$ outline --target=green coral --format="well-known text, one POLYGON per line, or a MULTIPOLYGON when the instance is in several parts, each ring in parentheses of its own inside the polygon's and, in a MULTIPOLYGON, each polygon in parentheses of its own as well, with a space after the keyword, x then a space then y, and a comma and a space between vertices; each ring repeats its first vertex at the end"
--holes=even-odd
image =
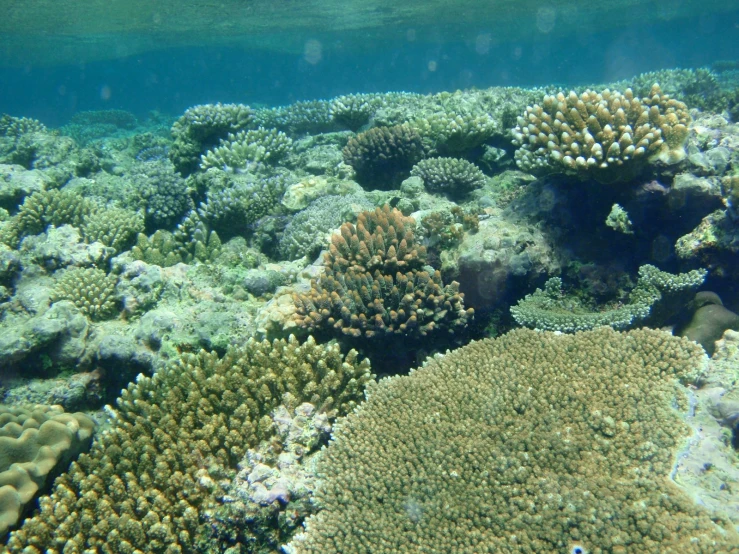
POLYGON ((27 134, 47 131, 46 126, 38 120, 24 117, 15 117, 5 114, 0 117, 0 136, 11 137, 17 138, 23 135, 27 134))
POLYGON ((132 179, 139 197, 139 202, 145 214, 145 223, 148 230, 153 231, 161 228, 166 229, 172 229, 193 207, 186 181, 174 170, 174 166, 167 160, 138 163, 134 169, 132 179))
POLYGON ((463 154, 482 144, 493 136, 499 129, 499 125, 491 115, 479 104, 466 105, 459 97, 462 93, 455 93, 450 95, 445 94, 439 95, 440 109, 411 122, 411 126, 423 136, 425 144, 429 150, 446 156, 463 154))
POLYGON ((644 96, 648 95, 653 84, 660 83, 661 89, 675 99, 685 103, 692 108, 719 113, 728 108, 728 101, 727 94, 722 90, 716 74, 705 68, 695 69, 671 69, 654 71, 641 74, 630 81, 634 93, 639 96, 644 96))
MULTIPOLYGON (((233 477, 247 450, 273 438, 277 434, 271 415, 281 404, 291 411, 304 402, 310 402, 330 420, 352 411, 363 398, 364 388, 374 378, 366 361, 360 362, 354 350, 343 356, 338 346, 317 345, 312 339, 301 345, 292 336, 289 341, 259 342, 251 339, 241 347, 230 350, 222 359, 211 353, 185 354, 151 377, 141 376, 122 393, 107 432, 98 436, 89 454, 80 457, 69 472, 58 479, 50 496, 40 499, 40 511, 9 537, 7 548, 10 553, 56 550, 68 552, 99 551, 130 554, 136 552, 195 552, 199 538, 210 536, 210 525, 203 517, 223 494, 223 481, 233 477)), ((255 552, 261 545, 251 544, 255 552)))
POLYGON ((518 324, 536 329, 568 333, 592 329, 599 326, 609 326, 615 329, 624 329, 650 316, 657 303, 665 296, 695 289, 702 284, 706 274, 706 270, 695 270, 677 275, 661 271, 655 267, 647 264, 640 267, 636 286, 630 293, 628 302, 598 310, 588 306, 575 296, 569 296, 564 293, 562 287, 562 280, 558 277, 551 278, 545 283, 544 287, 527 296, 510 309, 512 315, 518 324))
POLYGON ((481 187, 485 184, 486 178, 482 171, 476 166, 467 160, 455 158, 436 157, 422 160, 414 166, 411 172, 411 176, 417 176, 423 179, 426 189, 430 192, 447 194, 452 197, 461 198, 471 191, 481 187))
POLYGON ((573 90, 567 95, 561 92, 545 96, 542 103, 527 107, 513 131, 513 142, 518 148, 515 153, 516 162, 521 169, 533 173, 563 173, 585 179, 592 178, 602 182, 627 181, 648 162, 657 159, 670 165, 685 158, 684 144, 687 138, 690 118, 686 105, 663 94, 659 86, 655 83, 646 97, 639 99, 629 88, 623 93, 606 89, 599 93, 587 90, 578 96, 573 90))
POLYGON ((330 105, 330 114, 333 120, 352 131, 356 132, 363 126, 367 124, 374 113, 383 103, 382 95, 376 94, 350 94, 340 96, 333 99, 330 105))
POLYGON ((292 554, 428 552, 432 553, 635 552, 657 554, 666 552, 709 553, 734 551, 739 540, 736 529, 724 516, 707 511, 669 479, 677 455, 690 431, 683 418, 690 412, 689 389, 679 382, 695 382, 706 360, 699 345, 650 329, 621 333, 605 328, 573 335, 517 330, 497 339, 479 341, 437 357, 409 375, 388 378, 369 389, 367 402, 337 425, 332 441, 317 467, 320 481, 314 497, 322 510, 307 520, 304 534, 295 538, 284 550, 292 554))
POLYGON ((329 103, 323 100, 313 100, 311 101, 299 101, 289 105, 272 108, 265 108, 255 111, 255 125, 267 128, 275 128, 283 131, 293 136, 299 136, 307 134, 314 135, 338 130, 338 125, 331 119, 329 103))
POLYGON ((219 146, 210 150, 202 156, 200 167, 204 170, 215 168, 233 172, 246 169, 252 164, 261 162, 273 164, 277 162, 288 154, 292 146, 292 140, 284 133, 275 129, 265 129, 261 127, 255 130, 244 131, 234 134, 229 134, 227 138, 222 140, 219 146))
POLYGON ((130 245, 139 233, 143 232, 145 224, 142 211, 135 212, 124 208, 111 207, 94 211, 86 217, 81 228, 82 235, 87 242, 100 242, 106 246, 114 248, 116 252, 120 252, 130 245))
POLYGON ((56 283, 51 296, 52 303, 62 300, 69 300, 89 318, 95 320, 105 319, 114 315, 117 304, 115 296, 116 276, 107 274, 103 270, 95 268, 72 268, 64 271, 56 283))
POLYGON ((425 153, 420 136, 416 130, 405 124, 388 127, 378 127, 358 134, 350 139, 342 151, 344 161, 355 170, 357 181, 364 186, 368 186, 385 190, 394 188, 406 177, 413 166, 424 157, 425 153))
POLYGON ((190 108, 173 124, 171 132, 174 141, 169 153, 170 158, 176 170, 184 175, 188 175, 196 170, 201 160, 201 155, 209 149, 217 144, 220 139, 226 138, 228 134, 238 132, 251 126, 254 116, 253 111, 247 106, 240 104, 218 104, 201 105, 190 108))
POLYGON ((95 208, 95 204, 90 200, 73 193, 56 189, 51 189, 46 191, 36 192, 26 197, 18 212, 15 220, 20 235, 35 234, 43 232, 50 225, 58 226, 68 224, 79 228, 95 208))
POLYGON ((605 221, 606 226, 607 226, 618 232, 625 234, 633 234, 633 225, 626 210, 618 204, 614 203, 605 221))

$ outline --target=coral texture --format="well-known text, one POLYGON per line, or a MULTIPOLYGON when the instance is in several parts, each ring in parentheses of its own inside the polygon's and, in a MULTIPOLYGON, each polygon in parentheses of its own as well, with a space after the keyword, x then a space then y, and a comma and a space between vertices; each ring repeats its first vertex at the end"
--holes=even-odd
POLYGON ((170 158, 176 170, 184 175, 188 175, 197 169, 202 154, 228 135, 249 127, 253 120, 253 111, 247 106, 240 104, 223 104, 219 103, 195 106, 188 109, 174 124, 171 131, 174 142, 169 152, 170 158))
POLYGON ((706 275, 706 270, 696 270, 676 275, 661 271, 649 264, 639 267, 639 277, 635 288, 631 291, 628 302, 606 309, 597 310, 584 306, 577 298, 564 295, 562 288, 562 280, 556 276, 545 283, 544 289, 538 289, 521 300, 509 310, 518 324, 537 329, 569 333, 591 329, 603 325, 611 326, 615 329, 624 329, 648 317, 655 305, 667 294, 674 294, 695 289, 701 285, 706 275))
POLYGON ((360 184, 375 188, 386 189, 395 187, 407 176, 413 165, 424 157, 424 150, 419 133, 406 124, 389 127, 376 127, 352 137, 343 150, 344 161, 353 167, 356 173, 357 179, 360 184))
POLYGON ((22 513, 40 490, 50 484, 49 480, 59 471, 64 471, 71 460, 90 446, 95 422, 83 413, 64 413, 60 406, 38 406, 30 407, 12 407, 0 406, 0 538, 17 523, 22 513))
POLYGON ((205 170, 213 167, 229 171, 245 170, 250 164, 260 162, 275 163, 285 156, 290 150, 292 145, 292 140, 282 132, 275 129, 265 129, 260 127, 259 129, 239 132, 235 134, 229 134, 227 138, 222 140, 219 146, 210 150, 202 156, 200 167, 205 170))
POLYGON ((69 300, 87 316, 91 319, 96 320, 105 319, 114 313, 116 307, 115 290, 117 279, 116 275, 107 275, 103 270, 95 268, 72 268, 65 271, 57 282, 52 294, 52 301, 69 300))
POLYGON ((367 362, 358 362, 355 351, 343 356, 337 346, 320 346, 311 340, 300 346, 293 337, 289 341, 261 342, 249 340, 243 347, 229 351, 222 360, 210 353, 187 354, 150 378, 141 376, 122 393, 110 430, 98 437, 89 454, 82 456, 69 472, 57 481, 51 496, 40 499, 40 512, 9 537, 9 552, 62 552, 104 551, 112 553, 157 552, 195 552, 197 538, 210 533, 201 527, 200 513, 213 506, 215 496, 220 493, 219 478, 232 474, 248 449, 276 434, 270 413, 281 404, 291 410, 308 401, 331 418, 351 412, 362 398, 365 386, 372 378, 367 362))
POLYGON ((445 329, 451 333, 464 327, 473 312, 464 309, 463 296, 456 281, 444 287, 439 271, 431 273, 422 269, 426 258, 426 249, 416 243, 414 236, 415 221, 386 205, 373 211, 362 212, 358 217, 357 224, 345 223, 338 234, 332 236, 331 245, 325 259, 325 271, 322 277, 312 280, 309 293, 293 295, 297 311, 295 318, 297 325, 309 329, 332 328, 352 337, 364 336, 368 338, 396 334, 414 337, 424 336, 437 329, 445 329))
POLYGON ((690 430, 681 417, 690 410, 689 389, 678 382, 695 380, 706 361, 700 346, 659 331, 641 330, 623 333, 603 328, 570 336, 519 329, 496 340, 483 340, 437 357, 409 375, 385 379, 368 391, 368 400, 357 411, 337 423, 333 439, 318 467, 320 480, 315 496, 323 511, 307 520, 305 533, 292 541, 287 550, 294 554, 430 552, 483 553, 579 552, 708 553, 734 551, 739 535, 728 521, 698 505, 669 479, 676 454, 690 430))
POLYGON ((485 176, 479 168, 470 162, 462 159, 437 157, 422 160, 412 168, 411 175, 421 177, 428 192, 444 193, 456 198, 463 198, 468 192, 485 185, 485 176))
POLYGON ((517 164, 522 170, 538 173, 564 173, 582 178, 593 178, 600 181, 609 182, 628 179, 648 161, 656 159, 669 164, 678 162, 685 157, 684 144, 687 138, 690 118, 686 105, 669 97, 655 83, 647 97, 638 99, 629 88, 623 93, 606 89, 599 93, 588 90, 579 95, 572 91, 567 95, 561 93, 545 96, 542 103, 527 107, 513 131, 514 143, 519 147, 515 154, 517 164))

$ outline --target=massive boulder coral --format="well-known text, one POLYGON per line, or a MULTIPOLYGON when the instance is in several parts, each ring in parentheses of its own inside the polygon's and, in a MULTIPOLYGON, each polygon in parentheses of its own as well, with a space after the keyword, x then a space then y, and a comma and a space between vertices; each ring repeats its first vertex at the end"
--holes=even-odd
POLYGON ((12 407, 0 406, 0 539, 17 522, 41 489, 49 485, 58 472, 65 470, 71 460, 89 448, 96 423, 83 413, 64 413, 60 406, 40 406, 12 407))
POLYGON ((335 426, 333 439, 318 466, 320 481, 315 498, 323 510, 307 520, 305 533, 292 541, 286 550, 294 554, 430 552, 488 553, 571 552, 713 553, 734 551, 739 540, 735 527, 719 513, 710 513, 669 479, 676 456, 690 430, 682 418, 690 411, 690 389, 680 384, 696 380, 706 359, 700 346, 663 332, 643 329, 624 333, 602 328, 569 336, 518 329, 498 339, 480 341, 435 358, 408 376, 387 378, 369 390, 367 402, 335 426))
POLYGON ((599 93, 587 90, 578 96, 574 91, 545 96, 542 103, 527 107, 513 131, 513 143, 519 147, 515 154, 516 162, 521 169, 534 173, 563 173, 585 179, 590 178, 603 182, 623 181, 632 178, 648 161, 658 160, 669 165, 678 162, 685 158, 684 144, 688 136, 690 117, 686 105, 661 92, 659 85, 654 84, 647 97, 637 99, 630 88, 623 93, 606 89, 599 93))
POLYGON ((474 311, 464 309, 463 294, 459 292, 459 285, 455 282, 444 286, 439 270, 431 272, 424 269, 427 250, 414 239, 415 220, 386 205, 381 208, 359 214, 357 224, 345 223, 338 234, 332 236, 332 243, 325 258, 325 269, 321 277, 311 281, 311 289, 306 293, 292 295, 297 311, 294 319, 298 325, 309 330, 334 329, 349 337, 379 338, 395 335, 419 338, 441 328, 453 333, 464 328, 474 311))
POLYGON ((59 478, 51 495, 40 500, 40 511, 9 537, 8 552, 78 552, 99 550, 114 553, 153 552, 195 552, 198 539, 210 533, 200 515, 215 504, 215 497, 221 493, 220 479, 236 474, 236 467, 249 448, 276 435, 271 414, 281 404, 291 411, 308 401, 332 420, 353 410, 362 398, 365 386, 373 377, 366 361, 359 362, 355 351, 343 356, 337 346, 318 346, 312 339, 301 345, 293 338, 287 341, 261 342, 250 340, 241 348, 230 350, 222 360, 212 353, 186 354, 151 378, 142 376, 124 391, 112 416, 111 429, 97 438, 89 454, 80 457, 69 473, 59 478))

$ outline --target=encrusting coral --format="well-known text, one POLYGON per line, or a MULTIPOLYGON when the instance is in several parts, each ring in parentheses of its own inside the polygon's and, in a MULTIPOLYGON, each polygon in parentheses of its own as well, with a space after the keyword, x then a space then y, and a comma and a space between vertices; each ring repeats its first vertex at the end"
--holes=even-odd
POLYGON ((359 214, 357 224, 345 223, 338 234, 332 236, 330 248, 325 258, 324 275, 311 281, 311 291, 293 296, 297 312, 295 318, 298 325, 308 329, 333 328, 348 336, 370 338, 396 334, 414 337, 424 336, 437 329, 445 329, 451 333, 465 327, 473 311, 464 309, 463 296, 456 281, 444 287, 439 271, 429 272, 423 269, 426 258, 426 248, 417 244, 414 235, 415 221, 387 205, 359 214))
POLYGON ((250 340, 242 347, 231 350, 221 359, 211 353, 186 354, 152 377, 141 376, 123 392, 113 416, 110 429, 97 437, 89 454, 81 456, 68 473, 59 478, 51 495, 40 499, 40 511, 9 537, 8 552, 105 552, 114 553, 157 552, 162 553, 195 552, 198 539, 210 534, 199 514, 215 505, 221 479, 235 476, 237 465, 249 449, 276 434, 271 414, 280 404, 291 410, 308 401, 331 420, 352 411, 363 396, 365 386, 373 379, 368 362, 358 360, 354 350, 343 357, 338 346, 318 345, 311 339, 301 345, 292 336, 288 341, 260 342, 250 340))
POLYGON ((306 530, 284 549, 291 554, 427 552, 431 553, 634 552, 659 554, 667 552, 702 553, 736 552, 739 536, 730 521, 700 506, 669 479, 677 453, 690 431, 682 416, 690 411, 690 389, 680 384, 694 382, 707 361, 700 346, 660 331, 643 329, 624 333, 605 328, 569 335, 518 329, 500 338, 480 341, 436 357, 409 375, 385 379, 369 389, 367 402, 335 425, 333 440, 319 462, 316 500, 322 511, 306 520, 306 530))
POLYGON ((686 104, 669 98, 655 83, 647 97, 638 99, 629 88, 623 93, 606 89, 599 93, 587 90, 578 96, 574 91, 545 96, 541 105, 528 106, 513 130, 513 143, 519 147, 515 153, 516 162, 521 169, 534 173, 563 173, 581 178, 592 178, 605 183, 629 179, 648 162, 657 159, 667 164, 676 163, 685 157, 684 144, 687 138, 690 117, 686 104))
POLYGON ((67 413, 59 406, 12 407, 0 406, 0 538, 19 521, 21 515, 40 490, 47 486, 59 471, 64 471, 71 460, 90 446, 95 425, 92 419, 81 413, 67 413))

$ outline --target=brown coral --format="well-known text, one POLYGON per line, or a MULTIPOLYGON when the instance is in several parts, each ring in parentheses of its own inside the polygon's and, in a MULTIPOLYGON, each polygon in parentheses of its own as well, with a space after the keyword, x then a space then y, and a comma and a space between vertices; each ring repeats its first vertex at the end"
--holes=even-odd
POLYGON ((376 127, 352 137, 343 150, 343 157, 345 162, 354 168, 358 182, 363 185, 383 189, 391 189, 400 184, 401 180, 407 177, 412 167, 424 157, 425 152, 419 133, 408 125, 404 124, 387 127, 376 127))
POLYGON ((438 271, 431 273, 423 270, 426 259, 426 249, 416 243, 414 233, 415 221, 386 205, 373 211, 361 212, 356 226, 345 222, 339 234, 332 236, 332 243, 326 257, 324 274, 311 282, 311 289, 307 294, 294 294, 296 310, 295 320, 298 325, 309 330, 324 328, 335 329, 348 336, 374 338, 393 334, 414 337, 424 336, 437 329, 445 329, 451 332, 464 328, 473 311, 464 309, 463 296, 456 281, 445 286, 438 271))

